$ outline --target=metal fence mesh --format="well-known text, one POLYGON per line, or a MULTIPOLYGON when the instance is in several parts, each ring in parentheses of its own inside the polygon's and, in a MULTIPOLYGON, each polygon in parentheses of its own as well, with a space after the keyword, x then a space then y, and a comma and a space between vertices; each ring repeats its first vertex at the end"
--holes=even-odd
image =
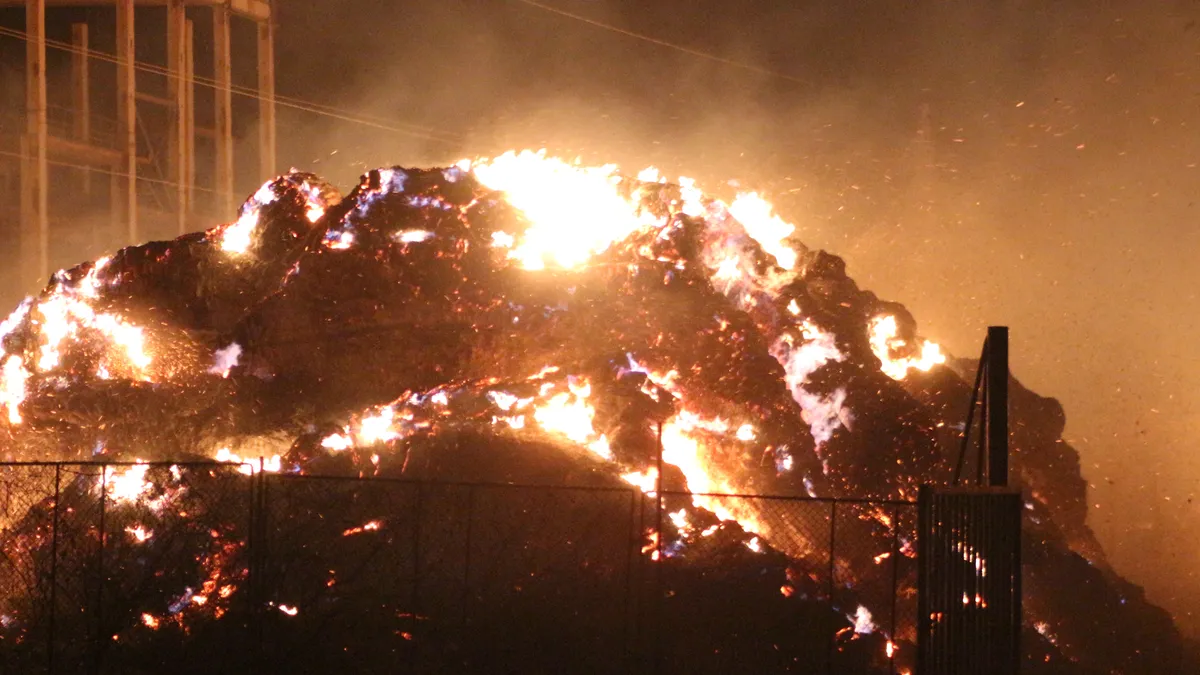
POLYGON ((279 672, 549 673, 570 670, 589 673, 662 672, 899 673, 905 667, 915 626, 914 508, 908 504, 679 493, 649 494, 623 489, 437 483, 264 474, 230 464, 0 464, 0 672, 38 673, 279 672))

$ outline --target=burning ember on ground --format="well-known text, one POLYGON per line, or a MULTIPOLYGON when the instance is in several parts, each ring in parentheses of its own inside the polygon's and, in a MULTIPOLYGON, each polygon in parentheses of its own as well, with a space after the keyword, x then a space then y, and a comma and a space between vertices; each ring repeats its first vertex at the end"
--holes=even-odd
MULTIPOLYGON (((674 495, 663 531, 646 530, 645 556, 678 558, 722 533, 735 532, 744 555, 776 555, 828 566, 818 534, 796 520, 767 517, 758 501, 719 495, 768 494, 913 499, 921 482, 948 480, 958 448, 974 363, 954 360, 918 332, 909 312, 856 287, 840 258, 802 246, 803 227, 783 220, 760 193, 708 195, 687 177, 668 181, 651 168, 632 176, 613 166, 589 167, 531 152, 513 152, 433 170, 387 168, 369 173, 347 197, 310 174, 293 173, 265 184, 249 198, 235 222, 169 242, 150 243, 55 275, 45 292, 22 303, 0 326, 0 448, 10 459, 169 460, 181 463, 154 480, 145 464, 112 466, 98 482, 115 507, 147 509, 150 516, 188 519, 189 458, 231 463, 242 473, 323 474, 521 482, 541 473, 533 464, 440 463, 437 453, 443 438, 554 449, 572 476, 674 495)), ((1045 556, 1086 560, 1086 570, 1107 566, 1081 515, 1086 509, 1074 451, 1060 441, 1062 415, 1043 399, 1017 388, 1015 462, 1045 556)), ((219 617, 245 577, 236 544, 215 528, 197 576, 168 607, 141 616, 142 630, 185 624, 189 612, 219 617)), ((858 559, 837 561, 847 587, 893 564, 890 511, 862 508, 851 518, 874 542, 858 559)), ((877 633, 882 608, 852 601, 835 609, 848 619, 843 641, 877 633)), ((1068 613, 1048 573, 1029 582, 1033 618, 1068 613)), ((130 545, 154 547, 164 529, 152 521, 130 521, 123 536, 130 545)), ((1091 636, 1057 629, 1054 648, 1079 660, 1091 636)), ((343 530, 348 540, 385 535, 392 524, 373 519, 343 530)), ((809 597, 803 574, 776 589, 780 598, 809 597)), ((886 635, 882 642, 890 659, 912 635, 886 635)), ((911 535, 899 538, 901 558, 914 556, 911 535)), ((299 614, 295 603, 271 605, 290 618, 299 614)))

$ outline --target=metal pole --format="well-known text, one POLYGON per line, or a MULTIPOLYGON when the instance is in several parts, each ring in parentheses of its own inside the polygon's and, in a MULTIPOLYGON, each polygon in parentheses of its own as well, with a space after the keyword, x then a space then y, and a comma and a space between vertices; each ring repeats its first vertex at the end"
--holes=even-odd
POLYGON ((470 583, 469 579, 471 566, 471 544, 473 525, 474 501, 475 485, 469 485, 467 499, 467 521, 466 525, 463 582, 462 626, 464 630, 468 624, 468 606, 470 599, 470 583))
POLYGON ((988 437, 987 441, 989 462, 988 472, 990 485, 994 487, 1004 487, 1008 485, 1009 477, 1008 413, 1009 347, 1008 327, 993 327, 988 328, 989 353, 988 358, 988 437))
POLYGON ((632 599, 632 569, 635 552, 638 548, 637 543, 641 528, 636 525, 637 519, 635 512, 638 508, 638 499, 640 493, 636 488, 629 491, 630 501, 629 521, 627 526, 634 527, 634 536, 628 537, 629 542, 626 549, 625 591, 622 633, 624 649, 622 659, 622 667, 626 670, 632 670, 632 666, 630 646, 632 640, 631 629, 632 599))
POLYGON ((99 519, 99 546, 97 579, 96 610, 96 636, 93 673, 100 673, 102 666, 102 655, 105 643, 104 639, 104 588, 105 584, 104 563, 106 532, 107 470, 107 464, 102 464, 101 469, 99 519))
POLYGON ((976 407, 979 401, 980 390, 987 357, 987 342, 985 338, 984 344, 977 368, 976 377, 963 431, 963 437, 954 472, 953 485, 958 485, 967 452, 969 448, 970 434, 974 424, 974 418, 976 407))
POLYGON ((982 403, 983 413, 980 420, 980 433, 978 444, 976 475, 976 487, 983 487, 985 478, 985 468, 988 462, 987 455, 987 441, 989 434, 989 388, 990 376, 985 367, 984 376, 984 387, 982 395, 982 403))
POLYGON ((417 491, 416 502, 414 512, 414 519, 412 546, 413 564, 413 576, 409 610, 412 617, 411 665, 410 672, 417 672, 419 663, 417 628, 419 609, 420 557, 421 553, 420 541, 421 531, 421 522, 423 507, 423 485, 419 482, 416 487, 417 491))
POLYGON ((664 448, 662 440, 663 434, 663 424, 660 420, 657 424, 656 493, 656 535, 655 544, 656 582, 655 597, 656 619, 656 629, 654 651, 654 671, 660 674, 663 670, 663 645, 665 614, 665 606, 663 600, 663 485, 664 448))
MULTIPOLYGON (((836 586, 835 582, 836 572, 836 533, 837 501, 831 501, 830 506, 829 568, 829 597, 831 616, 835 613, 834 606, 834 597, 836 586)), ((837 635, 837 630, 831 630, 831 635, 829 639, 825 673, 829 675, 833 674, 833 664, 837 635)))
POLYGON ((889 674, 895 675, 895 652, 897 647, 896 636, 897 617, 898 571, 900 555, 899 539, 901 507, 897 505, 893 509, 892 528, 893 532, 892 545, 892 586, 891 609, 891 625, 889 639, 892 645, 889 656, 889 674))
POLYGON ((249 572, 247 600, 249 604, 249 615, 247 619, 251 625, 250 635, 254 636, 255 646, 247 651, 254 669, 259 669, 266 660, 264 652, 265 646, 264 633, 265 593, 264 589, 265 573, 267 522, 268 515, 266 510, 267 498, 266 474, 263 470, 264 459, 260 456, 259 471, 251 476, 249 483, 249 529, 247 533, 247 551, 249 572))
POLYGON ((55 463, 55 487, 52 518, 52 536, 50 582, 50 614, 48 623, 47 672, 51 675, 55 672, 54 658, 56 635, 57 591, 57 573, 59 521, 61 490, 60 486, 61 478, 61 463, 55 463))

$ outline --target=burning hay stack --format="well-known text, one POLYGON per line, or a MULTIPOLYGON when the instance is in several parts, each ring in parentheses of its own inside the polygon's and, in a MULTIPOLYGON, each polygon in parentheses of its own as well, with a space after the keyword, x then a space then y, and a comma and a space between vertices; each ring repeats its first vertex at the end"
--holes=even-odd
MULTIPOLYGON (((266 459, 264 471, 453 480, 655 488, 661 435, 664 490, 913 499, 921 482, 948 481, 960 440, 973 362, 949 359, 919 335, 908 311, 858 288, 837 256, 806 249, 760 197, 746 193, 727 203, 706 197, 687 179, 671 184, 646 171, 635 179, 523 152, 436 170, 390 168, 371 172, 345 197, 313 175, 295 173, 273 180, 246 201, 236 222, 174 241, 146 244, 56 275, 42 295, 24 302, 0 327, 0 448, 7 459, 266 459)), ((1048 672, 1181 672, 1183 643, 1168 617, 1109 569, 1086 523, 1086 496, 1076 453, 1062 441, 1062 408, 1014 384, 1014 473, 1027 494, 1026 587, 1030 665, 1048 672)), ((662 534, 675 556, 718 526, 731 533, 727 545, 705 548, 770 556, 772 608, 801 588, 812 538, 798 523, 766 518, 754 501, 678 498, 662 534)), ((868 579, 890 546, 888 513, 865 509, 853 520, 877 548, 843 562, 845 579, 868 579)), ((849 636, 878 657, 869 613, 848 619, 849 636)), ((859 601, 850 594, 830 609, 844 616, 859 601)), ((883 638, 889 653, 912 635, 883 638)))

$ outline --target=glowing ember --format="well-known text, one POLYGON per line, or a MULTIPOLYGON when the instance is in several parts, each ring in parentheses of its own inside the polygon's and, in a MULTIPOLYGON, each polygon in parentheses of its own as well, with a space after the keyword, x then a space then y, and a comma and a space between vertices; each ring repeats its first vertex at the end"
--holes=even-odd
POLYGON ((380 529, 382 525, 381 521, 375 520, 366 523, 363 525, 348 529, 343 532, 343 536, 351 536, 367 532, 376 531, 380 529))
POLYGON ((143 543, 148 540, 153 536, 153 531, 146 529, 144 526, 140 525, 126 527, 125 530, 133 540, 139 543, 143 543))

